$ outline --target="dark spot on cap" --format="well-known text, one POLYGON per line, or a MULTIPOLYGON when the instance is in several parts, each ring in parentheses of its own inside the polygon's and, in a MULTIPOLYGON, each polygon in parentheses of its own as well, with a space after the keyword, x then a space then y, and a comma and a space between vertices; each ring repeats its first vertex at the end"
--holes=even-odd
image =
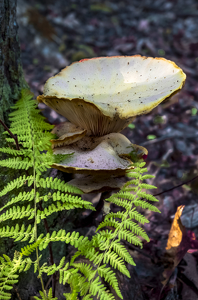
POLYGON ((127 64, 129 65, 129 61, 127 64))
POLYGON ((130 102, 130 100, 126 100, 129 102, 130 102))

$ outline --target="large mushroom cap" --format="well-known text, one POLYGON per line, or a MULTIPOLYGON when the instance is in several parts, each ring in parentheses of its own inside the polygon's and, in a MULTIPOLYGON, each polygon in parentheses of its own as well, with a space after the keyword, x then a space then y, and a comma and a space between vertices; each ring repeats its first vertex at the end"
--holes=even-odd
POLYGON ((44 94, 37 99, 45 103, 73 123, 85 129, 90 130, 95 135, 103 135, 112 132, 118 132, 124 128, 132 121, 134 116, 147 113, 172 94, 181 89, 184 83, 186 76, 180 68, 174 62, 161 58, 143 57, 139 55, 133 56, 102 57, 83 60, 64 69, 58 74, 47 81, 44 88, 44 94))
POLYGON ((135 168, 132 166, 132 162, 129 158, 129 154, 133 151, 136 151, 138 156, 147 155, 147 150, 143 147, 136 145, 132 144, 125 136, 119 133, 113 133, 100 137, 88 137, 86 136, 80 140, 72 144, 59 148, 54 148, 54 154, 73 154, 68 161, 68 158, 59 163, 54 163, 53 167, 65 172, 72 173, 89 174, 94 175, 103 174, 124 175, 126 171, 135 168))

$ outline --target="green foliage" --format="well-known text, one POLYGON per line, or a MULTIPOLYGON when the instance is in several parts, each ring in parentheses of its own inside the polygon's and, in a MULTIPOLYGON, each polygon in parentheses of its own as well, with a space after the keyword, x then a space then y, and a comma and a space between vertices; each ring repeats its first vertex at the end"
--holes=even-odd
POLYGON ((41 291, 39 292, 41 296, 41 298, 39 298, 36 296, 34 296, 34 299, 37 300, 42 300, 40 299, 45 300, 59 300, 57 299, 59 298, 55 297, 56 298, 52 297, 52 288, 50 288, 48 294, 46 291, 44 292, 41 291))
POLYGON ((142 247, 142 239, 150 241, 141 224, 148 223, 147 219, 138 211, 137 207, 154 211, 160 212, 152 203, 158 200, 145 191, 156 187, 142 182, 154 176, 146 174, 145 163, 141 161, 136 152, 131 152, 131 158, 134 162, 135 167, 126 174, 129 179, 120 191, 105 200, 120 207, 120 211, 116 213, 111 212, 107 214, 97 228, 95 235, 90 239, 81 235, 77 232, 67 232, 63 229, 50 233, 37 235, 37 226, 43 219, 47 219, 55 212, 77 208, 94 209, 91 203, 80 198, 81 191, 59 179, 50 177, 42 178, 41 174, 49 168, 55 161, 49 140, 54 137, 49 131, 54 127, 44 122, 44 117, 40 115, 35 103, 28 91, 23 91, 21 99, 16 104, 10 116, 11 125, 10 129, 18 138, 20 150, 15 150, 12 137, 7 138, 8 143, 12 143, 9 147, 0 149, 3 153, 14 156, 0 162, 1 166, 20 170, 18 177, 7 184, 0 193, 0 197, 17 189, 21 189, 17 195, 0 208, 0 238, 12 238, 16 242, 26 242, 20 252, 15 252, 13 260, 4 254, 0 259, 0 299, 10 299, 12 286, 18 282, 20 272, 27 272, 32 265, 41 281, 42 288, 39 299, 36 295, 34 299, 54 300, 51 289, 45 292, 42 278, 43 274, 50 276, 58 272, 60 284, 70 284, 70 293, 63 294, 67 300, 77 300, 79 295, 85 300, 89 300, 96 296, 102 300, 111 300, 115 299, 114 295, 108 290, 107 286, 111 286, 119 297, 123 300, 116 275, 116 269, 130 278, 130 274, 125 263, 135 264, 125 245, 125 241, 142 247), (41 252, 53 242, 61 242, 72 245, 77 250, 69 262, 63 256, 58 265, 48 265, 46 261, 40 266, 41 252), (43 210, 37 205, 48 202, 43 210), (34 251, 36 255, 36 261, 31 260, 31 256, 34 251), (11 219, 15 222, 11 227, 10 223, 11 219), (23 225, 18 221, 23 219, 23 225))

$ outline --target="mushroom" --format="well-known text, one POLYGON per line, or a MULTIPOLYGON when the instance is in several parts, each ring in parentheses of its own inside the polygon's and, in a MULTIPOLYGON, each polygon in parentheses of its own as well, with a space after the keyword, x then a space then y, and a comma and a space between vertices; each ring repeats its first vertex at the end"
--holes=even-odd
POLYGON ((102 57, 91 59, 84 59, 67 67, 46 82, 43 95, 38 96, 38 101, 43 102, 65 117, 74 124, 84 129, 91 131, 92 135, 97 136, 102 136, 114 132, 119 132, 131 123, 135 116, 149 112, 164 100, 172 95, 181 89, 185 81, 186 76, 183 72, 174 62, 161 58, 144 57, 139 55, 133 56, 102 57))
POLYGON ((133 163, 130 159, 130 153, 135 150, 139 156, 147 155, 147 150, 143 147, 136 145, 132 144, 125 136, 119 133, 111 133, 101 137, 86 136, 80 140, 67 146, 62 147, 54 149, 54 154, 73 154, 69 159, 65 159, 60 163, 54 163, 53 167, 65 172, 72 173, 76 173, 94 175, 111 175, 116 174, 117 176, 124 175, 126 171, 133 168, 133 163))
POLYGON ((126 181, 126 180, 124 176, 118 177, 116 177, 112 175, 108 176, 108 175, 99 176, 89 175, 77 175, 81 177, 79 177, 71 180, 67 183, 79 189, 84 193, 88 194, 89 193, 101 193, 101 192, 117 190, 121 189, 124 185, 126 181))
POLYGON ((58 137, 58 139, 52 139, 50 140, 52 144, 52 148, 68 145, 75 142, 79 140, 85 136, 87 132, 87 130, 81 128, 69 122, 65 122, 58 125, 53 128, 52 133, 57 135, 58 137))

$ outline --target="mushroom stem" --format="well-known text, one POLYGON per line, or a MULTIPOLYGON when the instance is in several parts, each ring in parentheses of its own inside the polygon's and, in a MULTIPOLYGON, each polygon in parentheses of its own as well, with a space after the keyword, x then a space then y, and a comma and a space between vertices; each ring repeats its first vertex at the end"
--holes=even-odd
POLYGON ((92 225, 94 225, 92 224, 96 222, 95 221, 98 216, 101 212, 103 208, 104 204, 104 201, 111 196, 111 192, 106 191, 106 192, 101 193, 101 196, 99 201, 95 208, 96 208, 96 210, 90 213, 90 215, 86 218, 84 219, 80 226, 81 227, 88 227, 92 225))

